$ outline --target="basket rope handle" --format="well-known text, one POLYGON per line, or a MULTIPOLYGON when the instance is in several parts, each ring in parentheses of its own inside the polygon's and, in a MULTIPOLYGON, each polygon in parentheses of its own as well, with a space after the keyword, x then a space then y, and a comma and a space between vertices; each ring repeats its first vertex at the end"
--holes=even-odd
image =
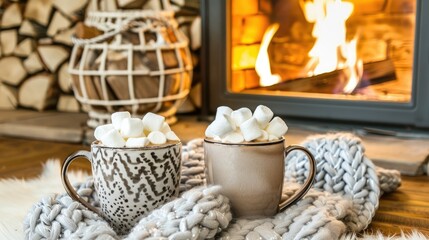
POLYGON ((80 38, 77 37, 73 35, 71 38, 73 44, 75 45, 79 45, 92 44, 104 41, 122 32, 126 31, 130 28, 131 24, 130 24, 133 20, 137 18, 137 17, 133 18, 128 19, 122 23, 120 27, 104 33, 104 34, 96 36, 96 37, 86 39, 80 38))
MULTIPOLYGON (((120 27, 118 27, 101 35, 92 38, 84 39, 75 37, 77 36, 72 36, 71 39, 73 44, 78 45, 93 44, 101 42, 113 37, 122 32, 124 32, 128 30, 132 27, 132 22, 137 19, 141 17, 138 16, 134 16, 124 20, 121 24, 120 27)), ((165 11, 173 11, 172 6, 171 8, 170 0, 160 0, 165 11)), ((100 3, 100 0, 92 0, 94 4, 98 9, 98 12, 101 8, 100 3)), ((166 25, 170 25, 168 21, 164 21, 166 25)))
MULTIPOLYGON (((73 35, 71 38, 73 44, 78 45, 93 44, 101 42, 106 40, 122 32, 124 32, 128 30, 134 26, 134 24, 133 24, 135 20, 141 18, 140 16, 135 16, 127 18, 123 21, 122 21, 120 26, 113 29, 113 30, 105 32, 102 34, 92 38, 82 39, 84 38, 79 38, 73 35)), ((170 27, 171 25, 169 21, 163 21, 164 26, 170 27)), ((153 19, 159 19, 157 18, 153 17, 155 18, 153 19)))

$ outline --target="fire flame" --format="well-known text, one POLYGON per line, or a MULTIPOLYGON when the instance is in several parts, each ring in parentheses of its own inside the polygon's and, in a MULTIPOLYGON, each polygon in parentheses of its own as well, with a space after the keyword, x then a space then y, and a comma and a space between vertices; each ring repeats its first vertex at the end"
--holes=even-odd
POLYGON ((357 40, 355 37, 348 45, 347 43, 346 53, 347 59, 345 63, 345 64, 349 71, 349 78, 347 83, 343 90, 344 93, 351 93, 355 89, 359 82, 363 74, 363 61, 357 57, 357 40))
POLYGON ((272 38, 279 28, 279 24, 276 23, 269 26, 266 31, 263 37, 258 54, 255 65, 255 69, 260 78, 259 82, 261 86, 269 86, 280 82, 281 78, 278 74, 272 74, 268 52, 267 50, 272 38))
POLYGON ((305 69, 309 76, 316 75, 340 69, 347 69, 349 79, 343 90, 346 93, 351 93, 359 82, 362 75, 363 63, 357 57, 357 37, 347 43, 346 38, 346 26, 345 22, 349 18, 353 11, 354 7, 353 3, 347 2, 343 2, 340 0, 315 0, 302 2, 302 6, 305 17, 308 22, 314 23, 312 34, 316 39, 315 43, 308 54, 311 58, 305 69))

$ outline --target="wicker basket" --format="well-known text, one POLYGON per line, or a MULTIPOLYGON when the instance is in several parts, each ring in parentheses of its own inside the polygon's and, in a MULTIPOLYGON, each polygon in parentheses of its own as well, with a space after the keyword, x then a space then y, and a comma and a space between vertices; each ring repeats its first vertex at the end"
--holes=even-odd
POLYGON ((183 33, 179 31, 172 11, 132 10, 134 11, 108 12, 90 12, 85 21, 85 25, 96 28, 105 33, 90 39, 74 39, 75 46, 72 51, 69 71, 72 77, 72 84, 75 96, 89 115, 88 126, 93 127, 110 122, 110 113, 118 111, 129 111, 134 117, 140 117, 149 112, 154 112, 166 116, 170 123, 174 122, 177 109, 189 94, 192 76, 192 67, 191 56, 188 46, 188 39, 183 33))

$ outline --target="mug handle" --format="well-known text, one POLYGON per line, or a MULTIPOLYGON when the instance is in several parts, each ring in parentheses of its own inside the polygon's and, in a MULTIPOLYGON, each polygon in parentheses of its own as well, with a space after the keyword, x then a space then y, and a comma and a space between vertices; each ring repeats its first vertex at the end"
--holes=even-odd
POLYGON ((68 168, 72 162, 74 160, 78 158, 83 158, 87 159, 92 165, 91 156, 91 152, 83 150, 74 153, 68 156, 62 164, 61 171, 61 177, 63 185, 65 189, 68 194, 73 200, 77 201, 83 205, 90 210, 96 213, 101 216, 105 216, 99 210, 90 204, 79 195, 70 183, 70 182, 67 175, 68 168))
POLYGON ((279 212, 283 211, 289 206, 295 203, 299 200, 307 193, 310 188, 311 187, 316 175, 316 163, 314 158, 310 151, 303 147, 298 145, 290 145, 285 149, 284 154, 285 159, 287 155, 291 152, 295 150, 299 150, 304 152, 309 160, 310 164, 309 174, 306 180, 300 190, 298 191, 291 197, 279 204, 279 212))

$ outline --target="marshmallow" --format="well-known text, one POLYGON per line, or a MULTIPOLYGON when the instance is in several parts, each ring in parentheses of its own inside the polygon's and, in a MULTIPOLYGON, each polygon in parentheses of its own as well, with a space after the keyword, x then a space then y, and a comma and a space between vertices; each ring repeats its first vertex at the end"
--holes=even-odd
POLYGON ((125 145, 127 147, 134 148, 138 148, 147 146, 149 143, 149 139, 146 137, 140 137, 136 138, 130 137, 132 138, 128 138, 125 145))
POLYGON ((234 122, 229 115, 223 114, 222 116, 218 116, 208 127, 206 131, 206 135, 207 137, 212 136, 217 136, 222 137, 226 134, 235 130, 236 126, 234 122))
POLYGON ((226 135, 222 139, 221 141, 225 143, 240 143, 244 142, 244 138, 240 132, 231 132, 226 135))
POLYGON ((244 138, 246 141, 250 141, 254 140, 258 138, 263 134, 261 129, 260 128, 258 123, 254 117, 251 117, 251 118, 247 120, 240 125, 240 128, 244 138))
POLYGON ((167 140, 174 141, 180 141, 180 140, 177 136, 173 131, 168 131, 170 132, 165 133, 165 138, 166 136, 167 140))
POLYGON ((137 118, 126 118, 122 120, 120 131, 121 135, 125 138, 135 137, 139 137, 144 136, 143 129, 143 123, 141 119, 137 118))
POLYGON ((114 124, 115 129, 120 130, 121 126, 122 120, 126 118, 131 118, 131 116, 129 112, 125 111, 123 112, 116 112, 111 115, 111 119, 113 126, 114 124))
POLYGON ((268 139, 268 141, 272 141, 280 139, 278 137, 271 134, 269 134, 268 139))
POLYGON ((96 127, 94 131, 94 136, 97 140, 101 140, 101 138, 104 134, 113 129, 115 129, 113 124, 104 124, 106 125, 101 125, 96 127))
POLYGON ((233 111, 232 109, 226 106, 221 106, 217 108, 215 119, 219 118, 217 117, 221 117, 225 114, 229 116, 230 116, 233 111))
POLYGON ((147 137, 152 144, 158 144, 156 145, 165 144, 167 142, 167 138, 166 137, 162 132, 158 131, 151 131, 153 132, 149 133, 148 137, 147 137))
POLYGON ((258 139, 257 137, 256 141, 267 141, 269 138, 269 134, 264 130, 262 130, 262 134, 258 139))
POLYGON ((274 113, 267 107, 263 105, 259 105, 255 110, 253 116, 257 121, 261 128, 263 129, 268 125, 270 121, 273 117, 274 113))
POLYGON ((165 117, 160 115, 155 114, 150 112, 149 112, 143 117, 142 121, 144 126, 144 130, 149 132, 162 130, 161 129, 165 121, 165 117))
POLYGON ((266 130, 268 134, 276 136, 277 138, 281 138, 284 134, 285 135, 288 129, 288 127, 284 121, 279 117, 275 117, 268 125, 265 130, 266 130))
POLYGON ((231 117, 234 121, 237 126, 239 126, 244 122, 252 117, 252 113, 250 109, 246 108, 241 108, 237 110, 236 110, 231 113, 231 117))
POLYGON ((124 147, 126 143, 122 136, 121 135, 118 130, 114 129, 111 129, 100 138, 102 139, 100 139, 103 144, 104 145, 110 147, 124 147))
POLYGON ((166 133, 171 131, 171 129, 168 123, 166 122, 164 122, 160 130, 162 132, 165 134, 166 134, 166 133))
POLYGON ((212 124, 211 124, 206 128, 205 132, 205 136, 208 138, 213 138, 217 136, 212 132, 211 128, 212 129, 214 125, 212 124))

